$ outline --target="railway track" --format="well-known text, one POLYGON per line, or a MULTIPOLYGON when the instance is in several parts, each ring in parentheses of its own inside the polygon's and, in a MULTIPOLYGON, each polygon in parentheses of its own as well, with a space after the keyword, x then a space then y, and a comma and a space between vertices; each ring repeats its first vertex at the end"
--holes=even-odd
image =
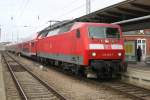
POLYGON ((136 100, 150 100, 150 90, 139 87, 129 84, 118 81, 116 82, 103 83, 103 85, 114 90, 122 93, 136 100))
MULTIPOLYGON (((113 91, 117 92, 122 95, 125 95, 125 97, 128 97, 134 100, 150 100, 150 90, 149 90, 135 86, 130 84, 124 83, 120 81, 115 81, 111 82, 113 81, 106 82, 102 82, 104 81, 98 82, 97 80, 93 80, 85 79, 84 77, 76 76, 74 77, 74 75, 70 73, 63 73, 69 75, 69 76, 73 76, 73 77, 78 79, 82 80, 81 79, 85 81, 90 83, 95 84, 98 86, 101 85, 99 86, 103 85, 103 87, 107 89, 109 92, 109 90, 113 90, 113 91)), ((63 72, 63 71, 58 69, 59 70, 57 71, 63 72)), ((56 70, 58 70, 56 69, 58 68, 52 68, 56 70)))
POLYGON ((23 100, 66 100, 66 98, 64 97, 51 87, 45 82, 36 76, 32 72, 27 69, 22 65, 10 56, 6 54, 3 54, 3 56, 5 63, 6 63, 9 70, 14 81, 18 91, 20 95, 23 100))

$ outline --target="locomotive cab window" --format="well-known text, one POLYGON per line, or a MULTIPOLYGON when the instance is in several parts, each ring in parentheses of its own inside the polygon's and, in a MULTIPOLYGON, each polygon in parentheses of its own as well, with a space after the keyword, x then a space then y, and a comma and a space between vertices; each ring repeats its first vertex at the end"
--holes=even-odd
POLYGON ((105 37, 110 38, 120 38, 120 36, 118 28, 107 28, 106 30, 106 34, 107 36, 105 37))
POLYGON ((119 29, 117 28, 110 27, 96 26, 90 26, 89 29, 89 36, 92 38, 120 38, 119 29))

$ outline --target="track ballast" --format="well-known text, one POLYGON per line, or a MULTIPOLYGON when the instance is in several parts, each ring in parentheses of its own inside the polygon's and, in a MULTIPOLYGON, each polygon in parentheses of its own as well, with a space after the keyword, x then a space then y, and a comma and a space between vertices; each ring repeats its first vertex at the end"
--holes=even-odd
POLYGON ((4 60, 7 65, 13 79, 18 90, 20 95, 23 100, 42 100, 40 99, 45 100, 66 100, 66 98, 64 97, 51 87, 45 82, 38 77, 33 74, 35 73, 33 73, 27 69, 22 65, 10 56, 8 54, 4 54, 6 55, 3 55, 4 60))

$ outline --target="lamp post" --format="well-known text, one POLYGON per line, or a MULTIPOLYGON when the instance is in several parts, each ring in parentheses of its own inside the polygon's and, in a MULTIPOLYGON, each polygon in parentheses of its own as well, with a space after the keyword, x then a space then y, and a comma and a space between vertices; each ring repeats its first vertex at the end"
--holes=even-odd
MULTIPOLYGON (((13 27, 13 19, 15 19, 11 16, 10 20, 11 18, 11 26, 13 27)), ((12 37, 11 38, 13 43, 13 28, 12 28, 11 32, 12 30, 12 37)))

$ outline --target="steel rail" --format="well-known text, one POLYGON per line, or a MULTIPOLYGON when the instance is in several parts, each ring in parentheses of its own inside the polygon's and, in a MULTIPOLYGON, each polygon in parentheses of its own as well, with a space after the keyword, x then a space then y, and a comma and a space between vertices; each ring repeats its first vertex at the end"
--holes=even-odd
MULTIPOLYGON (((112 86, 109 82, 109 84, 104 84, 102 85, 116 91, 117 92, 119 92, 128 96, 131 98, 135 99, 136 100, 148 100, 146 99, 145 99, 139 96, 137 96, 133 94, 126 91, 123 91, 123 89, 118 89, 114 87, 113 88, 113 83, 112 86)), ((134 86, 136 88, 138 88, 142 90, 148 90, 143 88, 142 88, 129 84, 124 83, 125 85, 134 86)), ((120 82, 120 84, 121 84, 121 83, 120 82)), ((132 89, 132 88, 131 87, 131 89, 132 89)))
POLYGON ((49 85, 49 84, 42 80, 36 75, 28 69, 23 65, 20 63, 18 61, 8 54, 7 55, 12 59, 23 68, 26 70, 24 71, 27 71, 29 73, 43 85, 50 91, 54 94, 61 100, 67 100, 65 97, 58 93, 58 91, 54 89, 50 86, 49 85))
POLYGON ((10 66, 10 65, 6 59, 4 55, 3 56, 4 60, 7 65, 8 68, 14 81, 17 88, 18 89, 22 99, 24 100, 28 100, 28 98, 23 89, 18 80, 11 67, 10 66))

